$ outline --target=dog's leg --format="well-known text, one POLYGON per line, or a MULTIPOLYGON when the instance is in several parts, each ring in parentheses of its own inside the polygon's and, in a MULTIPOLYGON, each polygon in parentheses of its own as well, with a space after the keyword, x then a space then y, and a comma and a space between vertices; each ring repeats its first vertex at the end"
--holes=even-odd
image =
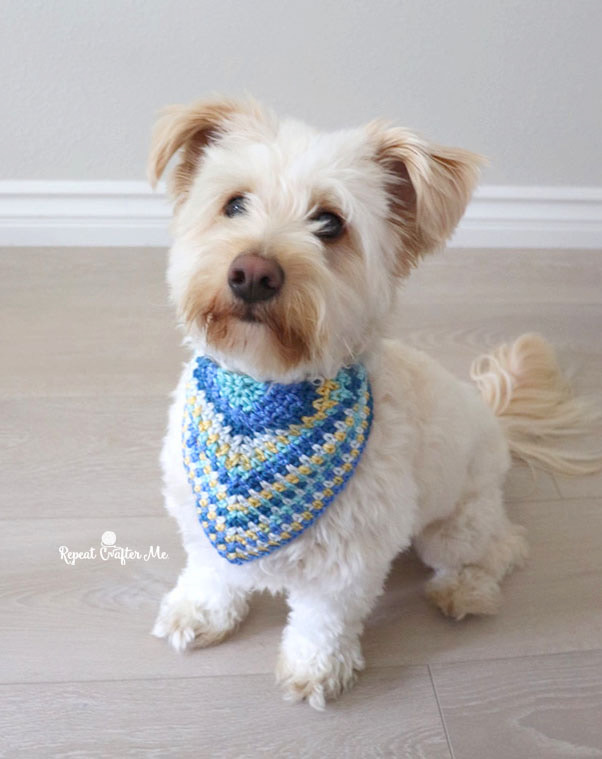
POLYGON ((175 650, 182 651, 189 647, 204 647, 218 643, 234 630, 241 620, 246 616, 248 610, 247 591, 225 583, 216 570, 210 567, 193 566, 189 564, 182 572, 175 587, 163 597, 158 615, 152 633, 157 637, 166 638, 175 650))
POLYGON ((504 511, 501 487, 495 486, 461 500, 451 516, 428 525, 415 540, 415 547, 424 562, 435 570, 434 577, 427 583, 426 594, 440 609, 444 614, 459 620, 469 614, 494 614, 498 611, 501 600, 500 582, 507 573, 525 561, 528 551, 524 528, 509 521, 504 511))
MULTIPOLYGON (((237 580, 237 576, 227 566, 218 571, 215 563, 217 555, 208 542, 198 521, 195 499, 187 479, 181 456, 181 427, 187 370, 183 373, 171 408, 168 432, 164 441, 161 457, 163 473, 165 504, 167 511, 177 520, 188 555, 187 565, 181 573, 176 586, 163 597, 158 615, 152 632, 155 636, 168 639, 169 643, 178 651, 194 646, 202 647, 217 643, 229 634, 245 616, 248 610, 247 598, 248 592, 237 580)), ((218 557, 218 562, 225 565, 225 561, 218 557)))
POLYGON ((234 630, 246 615, 248 610, 248 592, 246 588, 238 587, 208 563, 204 563, 193 555, 189 555, 188 564, 181 574, 175 587, 163 597, 158 615, 152 633, 157 637, 166 638, 175 650, 182 651, 189 647, 204 647, 218 643, 234 630))
POLYGON ((306 699, 311 706, 319 710, 323 709, 327 700, 332 700, 353 686, 358 672, 365 667, 359 638, 363 629, 363 621, 381 592, 389 565, 381 570, 371 572, 371 576, 334 592, 318 587, 296 588, 289 593, 288 601, 291 609, 287 626, 284 631, 276 672, 277 679, 284 689, 286 699, 292 701, 306 699))

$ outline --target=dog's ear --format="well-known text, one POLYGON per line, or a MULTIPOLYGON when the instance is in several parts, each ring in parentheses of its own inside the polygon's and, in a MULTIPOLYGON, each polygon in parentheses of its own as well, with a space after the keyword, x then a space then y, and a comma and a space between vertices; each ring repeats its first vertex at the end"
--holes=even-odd
POLYGON ((250 123, 263 120, 263 111, 258 104, 250 99, 239 101, 218 97, 186 105, 174 105, 166 107, 160 114, 153 131, 147 169, 147 175, 151 185, 155 186, 173 155, 181 149, 180 160, 170 176, 169 189, 178 206, 182 203, 189 188, 203 153, 208 144, 217 140, 230 129, 241 125, 243 117, 250 123))
POLYGON ((390 218, 398 234, 400 242, 399 259, 399 272, 404 275, 413 266, 421 255, 441 247, 451 235, 463 214, 478 180, 480 166, 487 162, 483 157, 469 151, 430 144, 407 129, 387 126, 381 122, 374 122, 367 127, 374 150, 373 158, 385 169, 386 188, 389 196, 390 218))

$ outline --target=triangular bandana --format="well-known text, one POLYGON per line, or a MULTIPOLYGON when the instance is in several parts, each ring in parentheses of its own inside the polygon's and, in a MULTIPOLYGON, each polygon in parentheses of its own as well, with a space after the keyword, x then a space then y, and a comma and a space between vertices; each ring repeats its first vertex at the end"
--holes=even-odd
POLYGON ((366 369, 360 364, 341 369, 334 379, 282 384, 255 381, 251 377, 223 369, 206 357, 197 357, 187 391, 183 423, 183 454, 185 467, 195 495, 200 523, 215 549, 231 563, 239 564, 265 556, 297 537, 319 517, 343 488, 354 471, 369 435, 372 418, 372 400, 366 369))

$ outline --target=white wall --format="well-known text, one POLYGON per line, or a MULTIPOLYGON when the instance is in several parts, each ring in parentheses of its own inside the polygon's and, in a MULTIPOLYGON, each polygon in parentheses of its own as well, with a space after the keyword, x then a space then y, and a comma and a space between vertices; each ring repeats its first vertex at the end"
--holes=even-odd
POLYGON ((0 179, 142 180, 150 125, 156 110, 165 103, 188 101, 215 90, 233 94, 249 91, 279 109, 325 127, 348 126, 384 114, 441 142, 461 145, 487 154, 493 162, 485 177, 486 184, 533 185, 602 185, 602 1, 594 0, 214 0, 3 0, 0 4, 0 61, 3 87, 0 126, 0 179))

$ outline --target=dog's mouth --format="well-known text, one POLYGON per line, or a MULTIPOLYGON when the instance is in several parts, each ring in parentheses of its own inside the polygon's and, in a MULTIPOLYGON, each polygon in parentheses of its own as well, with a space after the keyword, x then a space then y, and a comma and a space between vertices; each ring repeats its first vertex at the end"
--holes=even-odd
POLYGON ((240 321, 247 323, 260 323, 263 321, 257 311, 252 306, 248 306, 242 312, 235 315, 240 321))
POLYGON ((225 326, 229 323, 260 324, 269 326, 271 317, 269 309, 263 304, 234 302, 221 307, 214 302, 211 307, 204 311, 202 315, 202 319, 206 325, 213 324, 221 324, 225 326))
POLYGON ((275 313, 272 307, 272 301, 268 304, 262 303, 235 303, 229 311, 230 317, 235 321, 241 322, 245 324, 254 324, 263 325, 267 327, 274 323, 275 313))
POLYGON ((225 353, 248 352, 254 353, 257 360, 269 353, 271 361, 275 361, 288 368, 308 360, 313 352, 315 319, 311 307, 306 308, 308 318, 297 317, 283 306, 279 299, 256 303, 233 302, 216 298, 195 314, 190 312, 189 322, 196 322, 200 328, 204 330, 207 344, 225 353))

